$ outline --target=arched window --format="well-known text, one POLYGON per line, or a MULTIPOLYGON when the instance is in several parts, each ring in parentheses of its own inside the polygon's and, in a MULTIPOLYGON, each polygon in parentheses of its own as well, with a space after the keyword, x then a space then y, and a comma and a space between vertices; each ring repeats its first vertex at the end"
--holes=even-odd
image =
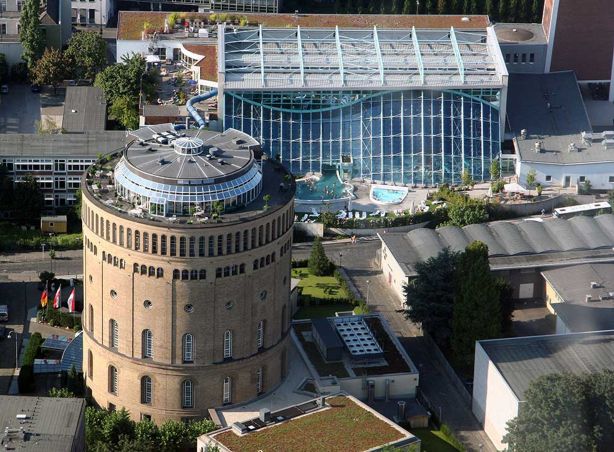
POLYGON ((232 252, 232 235, 230 232, 226 237, 226 254, 231 254, 232 252))
POLYGON ((182 408, 186 409, 187 408, 193 408, 194 404, 193 399, 193 384, 191 380, 184 380, 182 384, 182 408))
POLYGON ((240 274, 244 274, 245 272, 245 264, 243 263, 241 264, 240 264, 239 268, 239 272, 240 274))
POLYGON ((270 237, 274 240, 276 237, 277 230, 276 229, 276 223, 277 223, 276 219, 273 219, 271 225, 272 237, 270 237))
POLYGON ((214 240, 213 236, 209 236, 208 241, 208 256, 213 256, 214 254, 214 240))
POLYGON ((95 231, 98 236, 99 233, 99 216, 100 215, 96 214, 95 231))
POLYGON ((114 222, 112 225, 112 241, 114 244, 117 243, 117 226, 114 222))
POLYGON ((255 259, 253 262, 253 270, 257 270, 258 268, 258 259, 255 259))
POLYGON ((97 256, 97 246, 94 246, 94 255, 97 256))
POLYGON ((266 258, 266 265, 269 265, 270 263, 270 255, 267 255, 266 258))
POLYGON ((201 269, 199 272, 199 279, 204 280, 202 279, 206 279, 206 271, 205 269, 201 269))
POLYGON ((125 261, 124 259, 120 259, 119 264, 120 268, 123 269, 125 268, 125 261))
POLYGON ((244 230, 243 233, 243 251, 247 250, 248 249, 249 241, 249 230, 244 230))
POLYGON ((111 254, 107 254, 107 263, 110 264, 112 263, 112 256, 111 254))
POLYGON ((189 240, 189 257, 195 257, 195 237, 190 237, 189 240))
POLYGON ((120 225, 119 228, 119 245, 123 247, 124 245, 124 226, 120 225))
POLYGON ((175 236, 171 236, 170 239, 170 256, 176 256, 176 238, 175 236))
POLYGON ((142 358, 153 358, 153 336, 151 330, 146 329, 142 331, 142 358))
POLYGON ((257 336, 256 340, 257 344, 257 349, 259 349, 263 348, 264 344, 264 329, 265 325, 264 324, 264 320, 262 320, 258 323, 257 330, 257 336))
POLYGON ((105 262, 106 260, 106 253, 104 250, 102 253, 102 261, 105 262))
POLYGON ((200 238, 199 236, 199 257, 204 257, 205 255, 205 237, 201 236, 200 238))
POLYGON ((141 379, 141 403, 146 404, 151 404, 152 400, 152 379, 148 376, 143 376, 141 379))
POLYGON ((251 249, 255 248, 257 245, 257 241, 256 228, 252 228, 251 231, 251 249))
POLYGON ((258 228, 258 245, 260 246, 264 245, 264 230, 263 225, 260 225, 258 228))
POLYGON ((93 379, 93 355, 91 351, 92 350, 88 350, 88 375, 89 379, 93 379))
POLYGON ((93 336, 94 330, 94 312, 93 307, 90 303, 89 308, 88 316, 89 330, 90 332, 93 336))
POLYGON ((159 278, 163 277, 163 268, 159 267, 157 269, 157 278, 159 278))
POLYGON ((117 267, 119 264, 119 260, 116 256, 114 257, 113 258, 113 265, 117 267))
POLYGON ((117 322, 113 319, 109 319, 109 346, 112 348, 117 348, 118 346, 118 338, 119 340, 118 331, 118 326, 117 322))
POLYGON ((274 262, 275 262, 276 258, 276 254, 274 251, 271 255, 271 261, 274 262))
POLYGON ((151 239, 151 251, 153 254, 157 254, 158 252, 158 238, 157 234, 153 233, 151 239))
POLYGON ((144 232, 143 235, 143 252, 149 252, 149 234, 146 232, 144 232))
POLYGON ((223 383, 223 404, 227 404, 231 403, 232 398, 231 389, 232 384, 231 377, 225 377, 223 383))
POLYGON ((225 359, 230 358, 232 358, 232 331, 228 330, 226 330, 224 334, 224 345, 223 349, 224 357, 225 359))
POLYGON ((180 271, 178 269, 174 269, 173 272, 173 279, 176 280, 180 279, 180 271))
POLYGON ((218 235, 217 238, 217 254, 218 256, 223 255, 223 235, 218 235))
POLYGON ((265 231, 265 242, 268 243, 270 242, 270 223, 266 223, 265 231))
POLYGON ((141 275, 146 275, 147 273, 147 266, 145 265, 141 265, 140 272, 141 275))
POLYGON ((155 267, 151 266, 150 266, 148 270, 148 276, 152 277, 156 275, 155 267))
POLYGON ((182 342, 182 354, 184 363, 193 363, 193 338, 192 334, 186 333, 188 334, 184 334, 182 342))
POLYGON ((184 237, 180 237, 180 247, 179 245, 180 255, 181 257, 185 257, 186 255, 186 238, 184 237))
POLYGON ((167 253, 167 239, 166 235, 162 235, 161 238, 161 245, 160 247, 161 251, 161 255, 166 255, 167 253))
POLYGON ((138 263, 134 263, 133 266, 133 272, 135 273, 139 273, 139 265, 138 263))
POLYGON ((189 274, 188 270, 184 270, 182 271, 182 275, 181 279, 184 280, 188 280, 189 278, 189 274))
POLYGON ((113 366, 111 365, 108 369, 108 391, 113 394, 117 395, 118 393, 118 373, 117 369, 113 366))
POLYGON ((105 237, 107 241, 110 241, 110 222, 111 221, 107 220, 106 221, 105 237))
POLYGON ((196 270, 191 270, 190 273, 190 278, 191 280, 195 280, 198 279, 198 271, 196 270))
POLYGON ((127 238, 126 247, 130 249, 132 248, 132 230, 129 228, 127 228, 127 238))
POLYGON ((260 261, 259 267, 261 268, 265 266, 265 259, 266 258, 262 257, 261 256, 260 261))
POLYGON ((140 231, 136 230, 134 234, 135 238, 134 240, 135 244, 134 249, 136 250, 140 250, 140 231))

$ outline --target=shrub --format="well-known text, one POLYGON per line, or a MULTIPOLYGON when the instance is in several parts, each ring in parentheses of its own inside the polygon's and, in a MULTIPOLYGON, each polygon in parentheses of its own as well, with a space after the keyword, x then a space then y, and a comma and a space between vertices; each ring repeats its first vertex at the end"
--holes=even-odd
POLYGON ((48 395, 49 397, 62 398, 73 398, 77 397, 75 394, 66 388, 57 388, 53 387, 49 390, 48 395))
POLYGON ((37 315, 37 319, 48 322, 50 325, 65 328, 70 328, 78 332, 81 328, 81 320, 71 313, 63 312, 59 310, 53 309, 43 309, 38 311, 37 315))
POLYGON ((18 378, 19 393, 27 393, 35 391, 35 383, 33 369, 33 364, 40 351, 40 347, 43 341, 41 334, 37 332, 31 335, 28 345, 24 353, 19 375, 18 378))

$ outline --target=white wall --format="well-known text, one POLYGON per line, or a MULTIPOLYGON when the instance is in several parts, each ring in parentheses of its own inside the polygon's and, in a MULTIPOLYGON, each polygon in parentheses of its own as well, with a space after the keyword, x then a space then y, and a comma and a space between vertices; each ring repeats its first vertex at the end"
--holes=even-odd
POLYGON ((591 183, 592 189, 606 190, 610 190, 614 189, 614 182, 610 183, 609 178, 610 176, 614 177, 614 151, 612 154, 613 162, 567 165, 560 165, 539 163, 523 162, 519 162, 517 169, 517 173, 521 184, 525 184, 528 172, 533 168, 536 172, 536 181, 544 186, 563 186, 565 176, 570 176, 571 180, 571 187, 577 186, 577 181, 580 176, 585 176, 591 183), (551 181, 546 181, 546 175, 551 176, 551 181))
POLYGON ((479 342, 476 345, 475 357, 473 391, 472 411, 497 449, 504 450, 505 446, 501 441, 506 432, 506 423, 518 415, 518 401, 513 392, 495 366, 490 360, 479 342))
POLYGON ((403 374, 349 378, 339 379, 340 389, 357 398, 364 400, 367 398, 367 380, 373 380, 375 385, 375 397, 382 400, 385 396, 385 380, 389 380, 389 396, 392 398, 410 398, 415 397, 416 391, 418 384, 418 375, 410 373, 403 374))
POLYGON ((403 308, 405 303, 404 286, 408 280, 400 266, 392 254, 387 248, 384 242, 382 240, 381 257, 381 268, 385 278, 399 299, 399 307, 403 308))
MULTIPOLYGON (((121 62, 123 54, 128 56, 134 52, 141 55, 145 55, 149 54, 149 40, 122 40, 118 39, 116 42, 117 48, 116 62, 121 62)), ((172 59, 173 55, 173 50, 180 48, 180 42, 175 40, 161 40, 157 41, 156 48, 166 48, 166 58, 172 59)))

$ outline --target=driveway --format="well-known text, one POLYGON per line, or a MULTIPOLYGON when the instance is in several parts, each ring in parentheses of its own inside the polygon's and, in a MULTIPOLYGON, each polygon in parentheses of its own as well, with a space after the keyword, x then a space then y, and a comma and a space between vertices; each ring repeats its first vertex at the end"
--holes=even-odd
POLYGON ((11 84, 9 87, 9 93, 1 95, 0 114, 0 133, 36 133, 36 127, 35 122, 40 121, 41 117, 40 111, 41 105, 40 94, 31 92, 29 85, 19 85, 11 84))

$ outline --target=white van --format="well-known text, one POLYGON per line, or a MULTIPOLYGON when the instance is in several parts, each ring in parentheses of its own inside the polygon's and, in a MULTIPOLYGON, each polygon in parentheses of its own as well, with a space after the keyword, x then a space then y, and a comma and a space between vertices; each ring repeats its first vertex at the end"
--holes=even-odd
POLYGON ((2 322, 6 322, 9 320, 8 313, 8 306, 6 305, 0 305, 0 321, 2 322))

